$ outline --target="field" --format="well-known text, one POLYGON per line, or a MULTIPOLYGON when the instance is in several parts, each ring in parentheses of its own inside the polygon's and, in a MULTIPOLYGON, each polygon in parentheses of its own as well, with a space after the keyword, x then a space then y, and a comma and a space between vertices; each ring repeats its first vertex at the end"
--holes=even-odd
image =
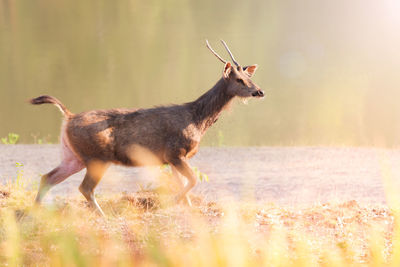
MULTIPOLYGON (((0 162, 0 266, 183 266, 269 266, 317 267, 378 266, 400 267, 400 52, 400 0, 329 1, 223 0, 112 1, 108 0, 0 0, 0 162), (188 166, 179 162, 200 146, 198 153, 188 161, 199 181, 190 192, 192 207, 176 203, 177 189, 171 176, 173 169, 167 165, 145 168, 133 168, 113 165, 108 168, 95 190, 95 197, 105 213, 103 217, 94 212, 78 189, 85 174, 85 168, 52 188, 39 206, 34 203, 41 177, 55 169, 61 161, 60 140, 81 154, 91 170, 82 188, 89 188, 97 182, 101 160, 145 163, 155 159, 148 151, 167 158, 160 161, 175 163, 188 175, 188 166), (85 111, 118 109, 108 112, 80 113, 85 111), (117 115, 120 107, 124 116, 117 115), (138 112, 127 113, 128 108, 138 112)), ((53 172, 54 182, 64 178, 65 171, 77 170, 81 162, 72 160, 53 172)))
POLYGON ((355 201, 320 204, 298 209, 274 205, 259 205, 255 203, 224 203, 206 202, 199 197, 193 196, 194 207, 168 206, 163 203, 163 195, 153 192, 139 192, 134 194, 99 196, 99 202, 107 214, 107 218, 102 218, 91 212, 81 198, 56 198, 53 205, 42 208, 32 208, 33 193, 11 185, 2 188, 0 201, 1 211, 1 261, 4 266, 131 266, 132 264, 140 266, 347 266, 380 266, 384 264, 391 266, 399 266, 400 262, 398 213, 382 205, 360 205, 355 201))
MULTIPOLYGON (((192 195, 193 208, 171 204, 171 189, 156 180, 152 186, 137 186, 128 191, 126 184, 111 183, 112 177, 126 176, 131 171, 142 178, 146 173, 157 177, 156 172, 147 172, 135 169, 112 169, 107 175, 97 197, 107 216, 103 218, 92 212, 79 194, 69 193, 69 189, 77 192, 75 178, 79 185, 79 175, 55 188, 47 203, 42 207, 33 207, 36 178, 33 174, 43 165, 47 166, 43 172, 51 168, 58 160, 56 146, 35 146, 12 145, 1 147, 2 157, 10 160, 2 164, 1 177, 9 174, 0 190, 0 265, 12 266, 236 266, 400 266, 400 207, 396 194, 396 174, 397 150, 329 148, 207 148, 192 160, 194 166, 207 170, 211 181, 201 183, 192 195), (228 177, 241 176, 240 171, 233 169, 239 158, 247 153, 246 168, 242 168, 243 175, 254 176, 252 181, 263 182, 258 176, 269 176, 258 188, 276 187, 263 194, 272 194, 270 198, 265 197, 256 190, 257 186, 246 186, 243 178, 236 189, 228 177), (291 172, 303 176, 291 178, 295 186, 302 180, 306 190, 291 198, 289 189, 296 191, 296 187, 290 185, 291 172), (323 184, 323 177, 319 178, 320 184, 312 186, 318 173, 328 172, 333 167, 337 168, 327 179, 328 185, 323 184), (359 191, 366 190, 371 193, 355 194, 353 199, 349 199, 359 184, 359 191), (326 194, 318 194, 324 186, 332 186, 333 193, 326 189, 326 194), (212 155, 227 160, 225 165, 215 160, 212 155), (357 174, 368 173, 363 181, 358 180, 357 174), (346 180, 347 186, 340 187, 332 181, 342 183, 346 180), (289 187, 279 197, 279 188, 289 187), (260 166, 271 170, 267 173, 259 170, 260 166), (225 193, 211 197, 219 189, 225 193), (325 155, 329 160, 322 161, 321 155, 325 155), (274 180, 274 172, 280 179, 274 180)), ((163 181, 168 181, 168 174, 160 171, 163 181)))

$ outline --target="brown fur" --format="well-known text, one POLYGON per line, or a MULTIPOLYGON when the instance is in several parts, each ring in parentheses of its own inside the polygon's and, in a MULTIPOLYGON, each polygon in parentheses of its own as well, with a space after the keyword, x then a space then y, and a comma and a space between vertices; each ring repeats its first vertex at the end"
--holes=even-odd
POLYGON ((225 66, 223 76, 213 88, 194 101, 180 105, 164 106, 147 109, 125 109, 97 110, 79 113, 75 115, 68 111, 60 101, 50 96, 41 96, 31 100, 32 104, 52 103, 58 106, 65 115, 65 122, 62 142, 70 159, 68 163, 71 168, 65 168, 67 164, 61 165, 51 172, 43 176, 37 199, 38 203, 47 190, 53 185, 65 179, 72 173, 80 170, 83 166, 87 168, 86 176, 80 187, 81 193, 102 213, 94 198, 94 189, 110 163, 122 164, 129 166, 157 165, 166 163, 172 166, 175 178, 180 179, 178 172, 187 178, 188 182, 186 186, 181 183, 182 188, 177 197, 177 201, 185 198, 190 205, 190 201, 185 194, 196 184, 196 177, 186 160, 196 154, 201 139, 207 130, 218 118, 226 106, 236 97, 258 97, 263 96, 263 92, 249 79, 256 69, 253 65, 250 72, 240 67, 235 68, 228 62, 225 66), (61 174, 59 169, 64 170, 61 174))

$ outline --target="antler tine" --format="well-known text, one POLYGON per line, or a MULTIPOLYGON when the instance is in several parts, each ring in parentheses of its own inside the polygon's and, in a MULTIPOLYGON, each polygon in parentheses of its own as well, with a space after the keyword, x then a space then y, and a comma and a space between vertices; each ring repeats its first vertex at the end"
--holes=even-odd
POLYGON ((221 57, 213 50, 209 44, 208 40, 206 38, 206 45, 207 47, 219 60, 225 64, 226 64, 227 61, 225 60, 221 57))
POLYGON ((235 60, 233 55, 227 45, 222 39, 221 41, 222 43, 229 54, 234 64, 238 67, 241 65, 235 60))

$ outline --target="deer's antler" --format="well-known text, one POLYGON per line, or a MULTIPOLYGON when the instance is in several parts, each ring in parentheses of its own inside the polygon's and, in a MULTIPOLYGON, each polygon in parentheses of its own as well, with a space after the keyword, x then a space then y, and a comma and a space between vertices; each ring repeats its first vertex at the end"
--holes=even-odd
POLYGON ((233 55, 227 45, 222 39, 221 41, 222 43, 229 54, 234 64, 238 67, 241 65, 235 60, 233 55))
POLYGON ((222 62, 225 64, 228 62, 225 60, 214 51, 209 44, 208 40, 206 40, 206 45, 209 50, 222 62))

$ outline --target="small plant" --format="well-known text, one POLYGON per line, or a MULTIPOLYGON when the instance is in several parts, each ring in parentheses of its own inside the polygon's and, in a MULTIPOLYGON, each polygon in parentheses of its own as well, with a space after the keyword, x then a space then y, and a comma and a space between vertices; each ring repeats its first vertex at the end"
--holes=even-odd
POLYGON ((138 189, 139 187, 139 191, 152 191, 150 190, 154 187, 153 186, 152 182, 148 182, 148 183, 144 185, 142 184, 137 183, 138 189))
POLYGON ((24 187, 24 183, 22 179, 23 177, 23 167, 24 165, 22 163, 18 162, 16 163, 17 173, 16 179, 15 181, 15 185, 20 188, 24 187))
POLYGON ((164 164, 160 166, 160 171, 163 172, 170 174, 172 174, 172 171, 170 166, 168 165, 170 164, 164 164))
POLYGON ((34 144, 51 144, 51 142, 49 140, 51 139, 51 135, 50 134, 46 135, 48 136, 40 137, 40 134, 31 134, 31 136, 32 136, 34 140, 34 144))
POLYGON ((15 144, 17 143, 19 139, 19 135, 15 133, 9 133, 7 137, 5 137, 1 138, 2 143, 5 144, 15 144))
MULTIPOLYGON (((207 174, 203 173, 196 167, 192 167, 192 169, 195 173, 197 177, 201 182, 204 181, 208 182, 209 180, 209 178, 207 174)), ((160 167, 160 171, 164 173, 167 173, 168 175, 172 175, 172 171, 170 166, 168 165, 170 164, 165 164, 160 167)))
POLYGON ((200 171, 197 167, 194 167, 192 168, 196 175, 198 179, 202 182, 203 180, 207 182, 209 181, 209 179, 208 175, 200 171))

